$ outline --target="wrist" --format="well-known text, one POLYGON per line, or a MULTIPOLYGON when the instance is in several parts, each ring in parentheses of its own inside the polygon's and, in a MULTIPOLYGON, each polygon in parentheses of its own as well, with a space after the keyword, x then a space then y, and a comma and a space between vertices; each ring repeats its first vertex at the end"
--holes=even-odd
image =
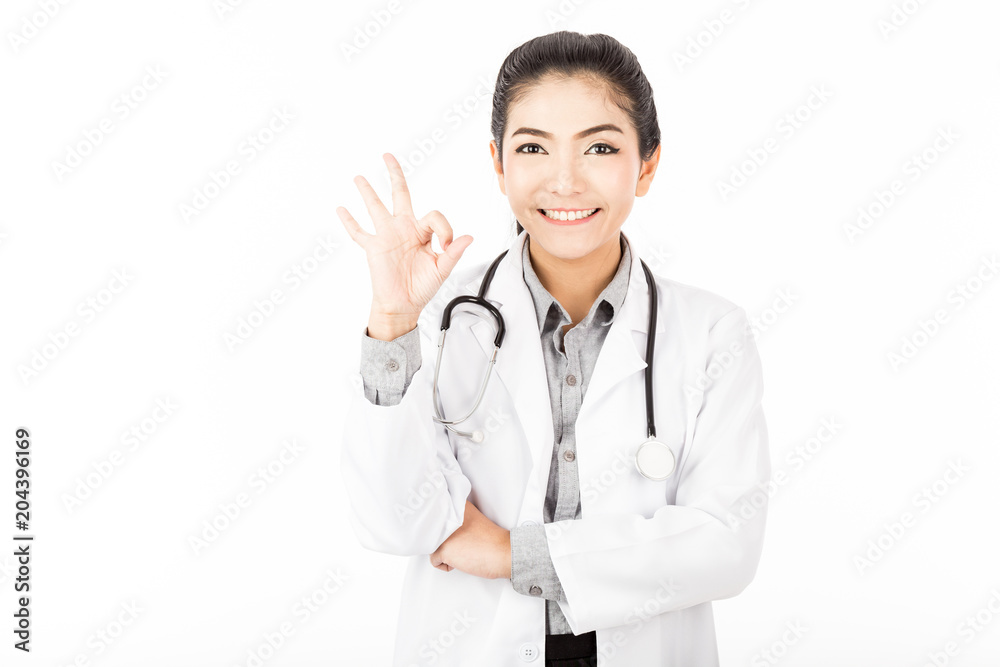
POLYGON ((408 315, 392 315, 374 312, 370 314, 368 325, 367 335, 372 338, 386 341, 390 341, 411 331, 418 325, 418 318, 408 315))
POLYGON ((511 536, 509 530, 505 530, 503 534, 499 551, 500 553, 501 571, 505 573, 501 578, 512 579, 512 557, 511 536))

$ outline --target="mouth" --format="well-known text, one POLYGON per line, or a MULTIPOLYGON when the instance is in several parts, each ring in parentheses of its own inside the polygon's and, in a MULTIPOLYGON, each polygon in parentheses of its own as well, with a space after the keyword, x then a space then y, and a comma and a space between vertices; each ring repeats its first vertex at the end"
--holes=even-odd
POLYGON ((539 213, 547 222, 558 225, 573 225, 585 223, 593 219, 601 210, 600 208, 593 208, 589 209, 536 209, 539 213))

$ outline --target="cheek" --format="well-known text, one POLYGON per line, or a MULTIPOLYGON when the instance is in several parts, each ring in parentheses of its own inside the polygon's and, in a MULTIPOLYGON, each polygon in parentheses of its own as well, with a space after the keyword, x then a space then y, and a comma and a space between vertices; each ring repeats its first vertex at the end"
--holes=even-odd
POLYGON ((637 179, 637 170, 633 170, 631 165, 624 162, 618 164, 610 165, 600 170, 600 174, 594 174, 599 180, 599 187, 610 200, 627 200, 634 196, 637 179))
POLYGON ((631 162, 624 160, 609 161, 600 167, 599 173, 602 181, 614 186, 618 189, 625 185, 634 183, 636 179, 637 170, 631 162))
POLYGON ((508 196, 513 204, 517 204, 527 200, 533 200, 533 195, 537 190, 539 182, 534 174, 529 170, 519 168, 506 171, 505 180, 508 196))

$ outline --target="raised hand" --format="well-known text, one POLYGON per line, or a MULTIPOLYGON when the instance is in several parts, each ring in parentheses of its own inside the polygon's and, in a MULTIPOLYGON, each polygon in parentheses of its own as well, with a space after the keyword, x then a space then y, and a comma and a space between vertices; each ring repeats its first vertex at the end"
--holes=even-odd
POLYGON ((418 220, 412 211, 409 193, 401 167, 389 152, 382 156, 390 173, 392 188, 393 212, 389 213, 365 178, 359 175, 353 179, 364 200, 375 229, 375 235, 364 231, 344 207, 337 207, 337 213, 350 236, 366 252, 371 278, 373 296, 372 317, 387 321, 417 323, 421 312, 450 274, 473 239, 469 234, 454 240, 451 226, 439 211, 433 210, 418 220), (431 245, 432 234, 437 235, 444 253, 436 254, 431 245))

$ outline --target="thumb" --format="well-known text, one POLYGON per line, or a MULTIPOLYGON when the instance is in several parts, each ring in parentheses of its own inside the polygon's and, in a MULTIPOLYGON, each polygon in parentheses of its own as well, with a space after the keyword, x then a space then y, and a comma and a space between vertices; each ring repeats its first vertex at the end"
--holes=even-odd
POLYGON ((450 274, 464 253, 465 250, 472 242, 474 238, 468 235, 463 235, 449 244, 442 254, 438 256, 437 263, 438 268, 445 278, 450 274))

